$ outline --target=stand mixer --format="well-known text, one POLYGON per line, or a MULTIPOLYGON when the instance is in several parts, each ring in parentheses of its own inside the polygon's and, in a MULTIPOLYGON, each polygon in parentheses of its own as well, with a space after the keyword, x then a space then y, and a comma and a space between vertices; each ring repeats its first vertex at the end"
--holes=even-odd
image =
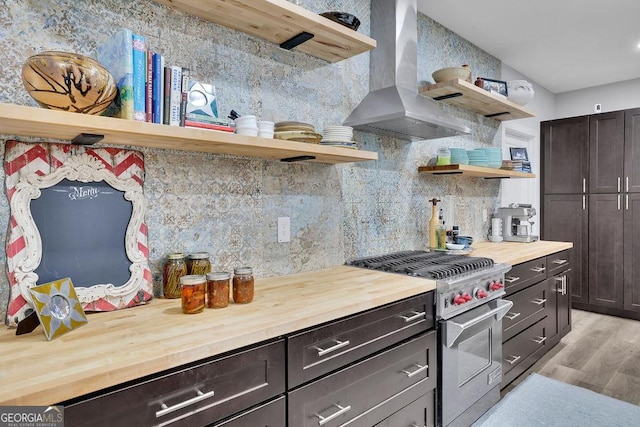
POLYGON ((507 207, 499 207, 497 217, 502 218, 503 230, 503 237, 504 241, 524 242, 531 242, 536 241, 540 238, 532 233, 532 226, 535 223, 529 220, 536 215, 536 210, 529 204, 518 204, 514 203, 507 207))

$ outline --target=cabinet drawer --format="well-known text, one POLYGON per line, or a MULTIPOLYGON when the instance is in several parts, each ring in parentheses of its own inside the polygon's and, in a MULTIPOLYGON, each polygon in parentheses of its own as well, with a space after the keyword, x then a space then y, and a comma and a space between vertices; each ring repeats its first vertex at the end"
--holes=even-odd
POLYGON ((203 426, 234 414, 267 400, 285 391, 285 361, 284 340, 250 349, 158 376, 102 394, 77 401, 65 406, 65 418, 69 425, 80 426, 150 425, 163 424, 193 426, 203 426))
POLYGON ((223 422, 214 424, 210 427, 245 427, 250 426, 259 427, 282 427, 286 425, 286 409, 285 396, 281 397, 273 401, 246 411, 223 422))
POLYGON ((550 291, 547 279, 530 287, 510 295, 506 299, 513 301, 512 307, 502 320, 503 328, 503 342, 508 340, 528 327, 544 318, 547 314, 547 307, 552 304, 552 295, 548 295, 550 291))
POLYGON ((540 258, 515 265, 510 271, 505 274, 505 290, 508 295, 523 289, 547 278, 547 274, 546 270, 547 266, 545 257, 540 258))
POLYGON ((530 355, 542 347, 546 346, 547 335, 546 322, 542 320, 512 338, 503 344, 503 376, 507 374, 510 370, 515 368, 530 355))
POLYGON ((293 388, 301 384, 342 367, 417 334, 428 330, 434 327, 433 292, 424 294, 340 320, 288 337, 288 366, 288 388, 293 388))
POLYGON ((569 251, 565 250, 548 256, 546 257, 546 261, 548 269, 547 273, 547 277, 550 277, 559 273, 566 270, 569 266, 569 251))
POLYGON ((436 384, 436 333, 432 331, 408 341, 302 387, 289 393, 288 406, 288 426, 322 426, 333 427, 347 423, 351 426, 364 426, 369 427, 378 423, 435 388, 436 384))
POLYGON ((434 393, 430 392, 405 407, 380 423, 377 424, 373 427, 412 427, 419 426, 432 427, 435 425, 434 402, 434 393))

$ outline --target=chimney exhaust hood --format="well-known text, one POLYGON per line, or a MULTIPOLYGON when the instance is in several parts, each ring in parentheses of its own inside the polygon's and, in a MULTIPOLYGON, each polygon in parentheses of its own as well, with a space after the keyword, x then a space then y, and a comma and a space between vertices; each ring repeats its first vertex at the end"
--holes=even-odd
POLYGON ((470 129, 455 118, 444 113, 434 101, 419 95, 417 83, 417 0, 371 0, 371 36, 376 39, 377 47, 371 51, 370 64, 370 91, 343 124, 360 131, 412 141, 438 138, 470 133, 470 129))

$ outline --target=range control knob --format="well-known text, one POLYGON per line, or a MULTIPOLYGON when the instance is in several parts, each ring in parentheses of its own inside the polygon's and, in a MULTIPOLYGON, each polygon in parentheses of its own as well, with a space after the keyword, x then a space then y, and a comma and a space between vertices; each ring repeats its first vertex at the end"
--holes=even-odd
POLYGON ((484 290, 480 288, 479 288, 475 290, 475 297, 478 299, 483 299, 487 297, 488 295, 488 293, 484 290))
POLYGON ((492 282, 489 286, 489 290, 492 291, 496 291, 500 290, 504 288, 504 285, 500 282, 492 282))
POLYGON ((474 298, 467 292, 465 292, 461 294, 462 298, 464 298, 465 302, 468 302, 472 300, 474 298))
POLYGON ((453 304, 456 305, 461 305, 467 302, 467 300, 460 294, 458 294, 454 296, 453 300, 453 304))

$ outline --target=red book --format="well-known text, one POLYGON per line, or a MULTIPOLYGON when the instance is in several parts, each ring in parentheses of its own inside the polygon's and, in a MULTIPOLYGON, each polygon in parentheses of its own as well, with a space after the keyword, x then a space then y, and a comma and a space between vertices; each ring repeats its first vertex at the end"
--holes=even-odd
POLYGON ((185 120, 185 127, 191 127, 208 129, 226 132, 234 132, 234 128, 229 126, 221 125, 210 123, 201 122, 189 120, 185 120))

